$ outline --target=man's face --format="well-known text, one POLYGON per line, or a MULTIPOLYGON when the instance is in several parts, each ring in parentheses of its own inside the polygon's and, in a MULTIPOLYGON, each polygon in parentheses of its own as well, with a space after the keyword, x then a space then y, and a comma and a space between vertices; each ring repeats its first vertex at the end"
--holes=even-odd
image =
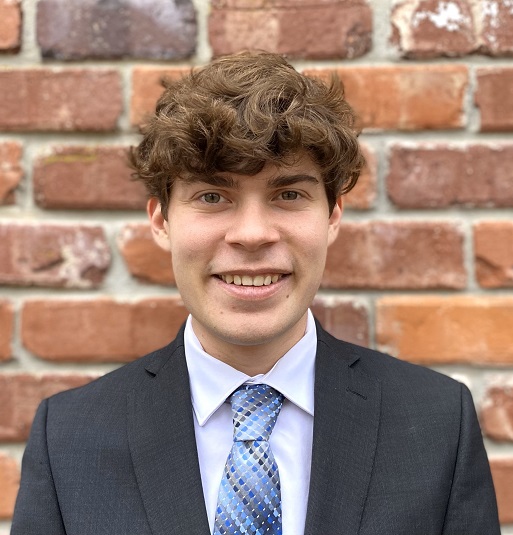
POLYGON ((283 352, 273 357, 275 361, 301 338, 305 331, 307 310, 319 286, 325 264, 327 248, 337 236, 341 210, 340 199, 330 216, 326 194, 319 167, 305 154, 288 166, 266 165, 261 172, 253 176, 224 173, 201 181, 187 182, 179 179, 174 183, 166 222, 160 211, 160 205, 156 199, 149 200, 148 208, 155 240, 162 248, 171 251, 176 282, 185 305, 192 315, 195 333, 207 352, 232 364, 237 355, 274 351, 283 352))

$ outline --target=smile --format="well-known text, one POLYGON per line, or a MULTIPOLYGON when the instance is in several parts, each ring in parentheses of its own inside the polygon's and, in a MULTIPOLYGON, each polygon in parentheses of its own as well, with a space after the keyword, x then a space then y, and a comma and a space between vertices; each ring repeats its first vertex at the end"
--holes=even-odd
POLYGON ((280 274, 270 274, 253 276, 243 275, 230 274, 226 275, 222 275, 218 276, 227 284, 232 284, 240 286, 267 286, 277 282, 284 275, 280 274))

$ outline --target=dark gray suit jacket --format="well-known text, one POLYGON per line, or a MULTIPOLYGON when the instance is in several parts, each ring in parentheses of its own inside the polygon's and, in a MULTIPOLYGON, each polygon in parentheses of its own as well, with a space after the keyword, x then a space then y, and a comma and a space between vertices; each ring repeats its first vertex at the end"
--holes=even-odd
MULTIPOLYGON (((471 397, 466 387, 442 375, 333 338, 318 326, 318 347, 316 364, 313 457, 305 535, 500 535, 494 491, 487 459, 471 397)), ((194 426, 182 333, 168 346, 123 367, 86 386, 57 395, 43 402, 38 410, 23 461, 21 485, 11 535, 209 535, 195 442, 194 426)))

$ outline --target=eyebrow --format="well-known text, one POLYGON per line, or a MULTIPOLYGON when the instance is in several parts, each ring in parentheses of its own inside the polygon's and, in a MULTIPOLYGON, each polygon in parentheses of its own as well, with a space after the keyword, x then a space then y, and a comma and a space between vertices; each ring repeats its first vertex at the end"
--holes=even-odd
MULTIPOLYGON (((227 177, 220 175, 212 175, 208 176, 190 176, 184 181, 189 184, 199 183, 203 183, 217 187, 232 189, 239 189, 239 183, 231 177, 227 177)), ((270 188, 278 188, 290 186, 302 182, 307 182, 315 184, 319 184, 319 180, 314 176, 307 174, 296 174, 292 175, 283 175, 270 179, 267 184, 270 188)))
POLYGON ((319 184, 319 180, 315 177, 311 175, 307 174, 297 174, 293 175, 284 175, 276 177, 268 181, 269 186, 277 188, 289 186, 296 184, 300 182, 307 182, 315 184, 319 184))

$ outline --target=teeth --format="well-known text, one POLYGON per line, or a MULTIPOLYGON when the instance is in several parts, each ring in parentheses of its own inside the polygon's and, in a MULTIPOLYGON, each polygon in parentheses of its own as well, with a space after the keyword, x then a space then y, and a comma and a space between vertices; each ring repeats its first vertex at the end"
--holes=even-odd
POLYGON ((279 274, 258 275, 254 277, 249 276, 245 275, 242 276, 238 275, 222 275, 221 277, 224 282, 230 284, 240 285, 247 286, 266 286, 277 282, 280 278, 279 274))

